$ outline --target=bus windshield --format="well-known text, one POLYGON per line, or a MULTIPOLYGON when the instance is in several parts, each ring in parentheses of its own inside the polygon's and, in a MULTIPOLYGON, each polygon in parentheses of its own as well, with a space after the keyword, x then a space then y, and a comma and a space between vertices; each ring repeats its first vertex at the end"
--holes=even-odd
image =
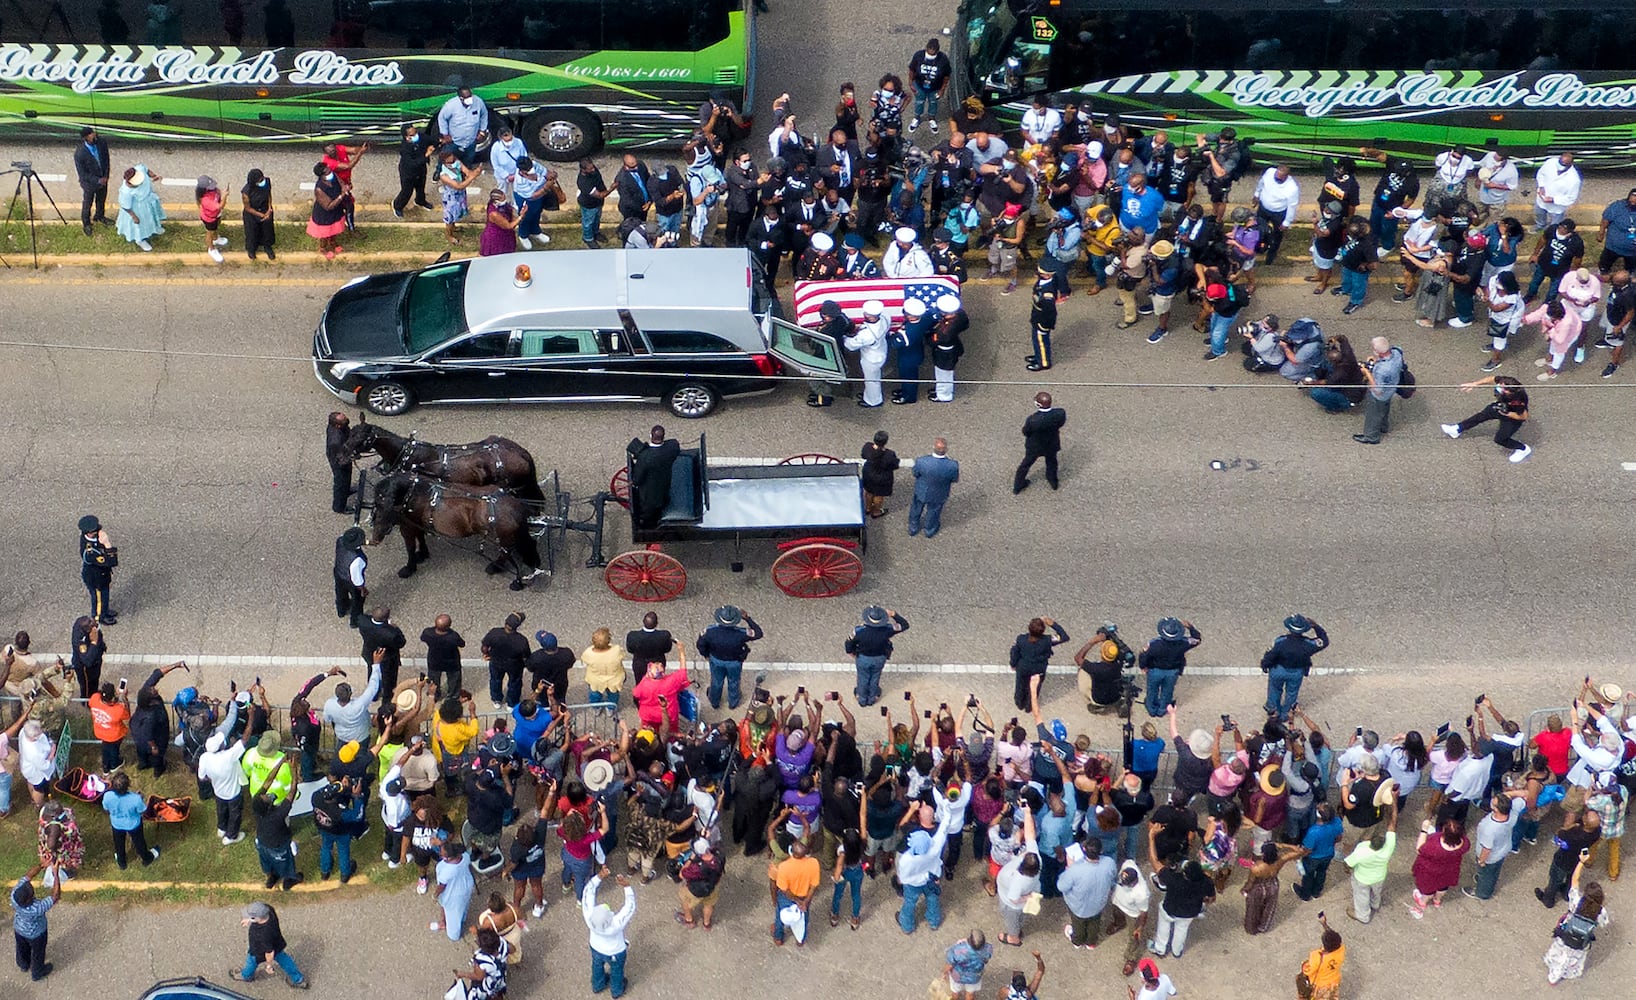
POLYGON ((341 141, 374 136, 396 137, 402 124, 426 124, 460 84, 471 86, 494 113, 510 120, 536 156, 572 160, 600 146, 679 144, 696 126, 699 105, 715 90, 741 109, 749 104, 750 34, 744 0, 264 0, 98 0, 66 5, 57 0, 8 0, 0 26, 0 135, 22 138, 66 137, 88 123, 113 137, 172 141, 205 140, 341 141))
POLYGON ((1349 0, 1343 5, 1314 0, 1242 0, 1229 6, 1189 0, 963 0, 959 30, 962 83, 999 109, 1002 122, 1014 122, 1034 93, 1085 95, 1096 113, 1120 113, 1125 121, 1182 133, 1231 125, 1285 151, 1312 156, 1384 141, 1395 149, 1426 151, 1453 143, 1501 146, 1517 156, 1542 156, 1552 148, 1571 148, 1604 165, 1630 162, 1636 92, 1629 75, 1636 58, 1636 20, 1562 0, 1349 0))

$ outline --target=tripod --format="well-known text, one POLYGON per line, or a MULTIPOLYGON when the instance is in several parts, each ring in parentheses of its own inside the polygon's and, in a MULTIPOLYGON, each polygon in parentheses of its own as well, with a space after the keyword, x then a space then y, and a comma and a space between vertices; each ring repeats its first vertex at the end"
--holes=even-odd
MULTIPOLYGON (((5 216, 8 225, 15 212, 19 198, 23 195, 25 187, 27 192, 27 213, 26 218, 29 228, 33 269, 39 269, 37 234, 38 221, 35 215, 35 189, 36 183, 62 224, 67 225, 66 220, 49 191, 30 163, 23 161, 12 161, 12 170, 0 172, 0 178, 16 172, 19 176, 5 216)), ((0 261, 9 270, 11 265, 0 257, 0 261)))

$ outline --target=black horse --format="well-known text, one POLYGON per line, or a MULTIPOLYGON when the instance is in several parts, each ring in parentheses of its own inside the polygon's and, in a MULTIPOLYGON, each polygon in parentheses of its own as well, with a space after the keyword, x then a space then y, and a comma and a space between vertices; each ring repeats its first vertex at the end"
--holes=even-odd
POLYGON ((491 436, 478 442, 458 445, 437 445, 399 436, 380 426, 361 421, 351 431, 341 454, 350 462, 372 452, 380 457, 384 471, 424 476, 454 484, 481 487, 489 486, 503 488, 539 512, 545 509, 545 501, 533 457, 527 449, 505 437, 491 436))
POLYGON ((421 476, 397 473, 382 477, 374 486, 371 509, 371 544, 380 544, 386 533, 396 527, 405 542, 409 562, 397 574, 404 579, 414 574, 419 564, 431 558, 426 539, 428 534, 449 538, 477 538, 499 550, 486 570, 493 575, 509 570, 514 574, 511 590, 522 590, 527 583, 544 574, 536 542, 529 529, 530 505, 501 487, 456 485, 421 476))

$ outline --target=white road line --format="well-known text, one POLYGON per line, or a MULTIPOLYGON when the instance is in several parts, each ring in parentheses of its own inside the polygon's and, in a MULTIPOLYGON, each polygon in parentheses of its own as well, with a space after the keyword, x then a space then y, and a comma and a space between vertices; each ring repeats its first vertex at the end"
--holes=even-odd
POLYGON ((36 176, 39 181, 50 183, 56 183, 65 182, 69 179, 66 174, 55 174, 37 173, 36 176))
POLYGON ((178 178, 165 177, 161 179, 160 183, 164 186, 192 188, 196 188, 196 179, 178 178))
POLYGON ((1623 471, 1632 472, 1636 472, 1636 462, 1624 462, 1620 464, 1623 471))
MULTIPOLYGON (((191 666, 236 669, 300 668, 318 670, 337 665, 349 666, 360 665, 357 653, 325 656, 238 655, 186 653, 146 654, 110 653, 103 658, 107 665, 156 667, 184 660, 191 666)), ((914 674, 977 675, 1009 675, 1011 671, 1008 665, 977 663, 900 663, 895 661, 888 664, 888 670, 914 674)), ((854 665, 850 662, 747 661, 744 673, 752 676, 757 672, 782 673, 853 673, 854 665)), ((1258 667, 1206 666, 1189 665, 1188 675, 1226 677, 1253 677, 1262 675, 1258 667)), ((1367 667, 1314 667, 1311 674, 1323 676, 1367 673, 1367 667)), ((425 667, 424 657, 403 657, 403 667, 417 670, 425 667)))
MULTIPOLYGON (((784 460, 764 457, 737 457, 709 455, 707 463, 711 466, 777 466, 784 460)), ((904 469, 912 469, 914 465, 914 458, 902 458, 899 466, 904 469)), ((857 458, 841 459, 841 464, 857 466, 862 465, 862 460, 857 458)))

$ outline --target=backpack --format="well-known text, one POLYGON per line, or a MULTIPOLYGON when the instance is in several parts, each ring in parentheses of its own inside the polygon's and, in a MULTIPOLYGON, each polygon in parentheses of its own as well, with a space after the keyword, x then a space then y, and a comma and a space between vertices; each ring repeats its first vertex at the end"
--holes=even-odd
POLYGON ((178 740, 183 752, 183 758, 190 768, 197 768, 199 757, 205 750, 205 745, 215 729, 217 722, 214 707, 201 701, 195 701, 180 709, 178 740))
POLYGON ((1249 296, 1246 290, 1238 285, 1233 283, 1227 283, 1227 292, 1226 303, 1242 308, 1248 301, 1249 296))
POLYGON ((1595 931, 1597 924, 1595 920, 1576 913, 1569 913, 1562 918, 1552 934, 1568 948, 1584 951, 1595 939, 1595 931))
POLYGON ((1409 369, 1405 361, 1402 368, 1399 385, 1396 390, 1397 396, 1406 399, 1412 398, 1416 391, 1416 378, 1409 369))
POLYGON ((1230 182, 1235 182, 1258 169, 1258 163, 1253 154, 1254 138, 1241 138, 1237 140, 1240 148, 1240 157, 1236 166, 1226 174, 1226 179, 1230 182))

